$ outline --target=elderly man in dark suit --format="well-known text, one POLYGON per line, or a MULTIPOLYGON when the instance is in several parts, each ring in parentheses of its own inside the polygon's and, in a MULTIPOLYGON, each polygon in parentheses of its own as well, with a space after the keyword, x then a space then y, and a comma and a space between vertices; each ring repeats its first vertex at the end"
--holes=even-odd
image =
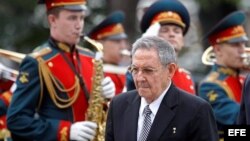
POLYGON ((238 115, 238 119, 237 124, 250 125, 250 99, 249 101, 250 97, 250 75, 248 75, 245 80, 243 88, 242 96, 242 100, 240 104, 240 111, 238 115))
POLYGON ((155 36, 149 36, 147 37, 143 37, 139 39, 133 44, 132 55, 132 64, 130 68, 131 73, 135 82, 136 90, 130 91, 114 97, 111 101, 106 126, 106 141, 167 141, 165 140, 174 141, 218 141, 217 129, 215 119, 210 105, 205 101, 198 97, 189 94, 179 89, 172 83, 171 79, 173 76, 177 67, 176 62, 176 56, 173 48, 167 41, 155 36))

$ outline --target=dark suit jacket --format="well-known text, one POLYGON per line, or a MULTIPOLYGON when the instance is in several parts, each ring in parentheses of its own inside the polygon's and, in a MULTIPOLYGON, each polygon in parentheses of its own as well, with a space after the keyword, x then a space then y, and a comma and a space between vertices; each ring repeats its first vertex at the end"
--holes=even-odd
MULTIPOLYGON (((155 118, 152 124, 151 129, 147 141, 218 141, 217 129, 215 119, 212 110, 210 106, 207 102, 196 96, 188 94, 172 85, 171 85, 168 91, 162 101, 155 118), (177 130, 174 133, 174 128, 177 130)), ((133 90, 119 95, 113 98, 110 105, 106 127, 106 135, 105 137, 106 141, 137 141, 137 131, 138 121, 140 102, 140 97, 137 91, 133 90)))
POLYGON ((240 110, 238 117, 238 119, 237 123, 240 124, 245 124, 250 125, 250 75, 248 75, 244 83, 244 85, 242 95, 241 101, 240 110))

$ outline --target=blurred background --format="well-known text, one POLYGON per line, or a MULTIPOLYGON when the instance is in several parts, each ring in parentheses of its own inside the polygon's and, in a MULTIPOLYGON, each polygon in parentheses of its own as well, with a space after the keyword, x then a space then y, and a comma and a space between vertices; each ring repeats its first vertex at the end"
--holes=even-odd
MULTIPOLYGON (((208 43, 201 40, 203 35, 219 20, 227 14, 236 10, 244 10, 247 14, 247 18, 245 25, 248 35, 250 36, 250 0, 180 0, 187 8, 191 16, 191 26, 185 38, 185 48, 181 53, 178 61, 180 65, 190 71, 192 74, 197 85, 201 79, 209 72, 209 66, 202 65, 201 56, 204 50, 208 47, 208 43)), ((43 42, 46 41, 49 35, 48 25, 46 19, 44 5, 38 5, 36 0, 0 0, 0 49, 4 49, 27 54, 43 42)), ((130 46, 141 34, 138 24, 138 19, 136 15, 137 11, 138 3, 143 3, 149 0, 90 0, 86 3, 90 10, 90 14, 86 19, 84 32, 88 32, 91 28, 99 23, 111 12, 117 10, 122 10, 126 16, 124 26, 129 38, 128 40, 130 46)), ((0 62, 9 67, 16 69, 18 69, 18 64, 0 56, 0 62)))

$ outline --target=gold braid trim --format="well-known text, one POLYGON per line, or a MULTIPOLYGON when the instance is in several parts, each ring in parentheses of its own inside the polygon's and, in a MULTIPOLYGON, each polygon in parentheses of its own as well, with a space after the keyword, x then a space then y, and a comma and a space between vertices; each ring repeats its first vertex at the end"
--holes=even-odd
POLYGON ((36 110, 38 111, 40 108, 42 102, 43 94, 43 79, 40 67, 40 63, 38 61, 39 65, 39 73, 40 83, 41 87, 40 96, 39 102, 36 110))
POLYGON ((233 92, 229 86, 225 81, 218 80, 219 74, 218 72, 214 72, 207 78, 207 82, 210 82, 215 83, 225 90, 226 92, 226 93, 230 99, 235 100, 235 97, 233 92))
MULTIPOLYGON (((43 59, 41 57, 37 58, 37 59, 39 66, 39 73, 41 80, 41 84, 43 79, 48 89, 49 93, 50 96, 52 100, 57 107, 63 109, 61 108, 66 108, 72 105, 77 99, 80 93, 80 86, 79 79, 76 75, 75 78, 75 82, 73 86, 67 89, 63 88, 56 79, 53 75, 43 59), (67 93, 73 90, 74 90, 74 94, 71 98, 67 99, 60 98, 56 92, 55 87, 60 91, 63 92, 67 93)), ((39 102, 40 104, 41 100, 41 98, 39 102)))
POLYGON ((2 141, 8 140, 6 139, 11 137, 10 133, 11 134, 9 130, 5 128, 3 129, 1 129, 0 132, 0 140, 4 140, 2 141))
POLYGON ((227 96, 231 99, 235 101, 235 97, 233 92, 226 82, 221 81, 219 80, 215 80, 215 83, 222 87, 226 92, 227 96))

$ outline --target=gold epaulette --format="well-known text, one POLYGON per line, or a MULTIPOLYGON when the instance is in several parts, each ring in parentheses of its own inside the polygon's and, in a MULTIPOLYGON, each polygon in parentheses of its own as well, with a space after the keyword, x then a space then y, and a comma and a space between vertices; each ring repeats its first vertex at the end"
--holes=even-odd
POLYGON ((219 73, 217 72, 213 72, 207 76, 205 80, 206 81, 214 81, 218 79, 219 75, 219 73))
POLYGON ((234 95, 231 89, 227 84, 227 83, 221 80, 218 80, 219 74, 218 72, 213 72, 203 81, 206 82, 211 82, 216 84, 224 90, 227 94, 229 98, 234 99, 235 99, 234 95))
POLYGON ((8 129, 4 128, 5 129, 1 129, 0 132, 0 140, 7 140, 7 138, 10 138, 11 134, 10 136, 10 131, 8 129))
POLYGON ((38 49, 28 55, 36 59, 39 57, 43 56, 53 51, 52 50, 50 47, 43 47, 39 49, 38 49))

